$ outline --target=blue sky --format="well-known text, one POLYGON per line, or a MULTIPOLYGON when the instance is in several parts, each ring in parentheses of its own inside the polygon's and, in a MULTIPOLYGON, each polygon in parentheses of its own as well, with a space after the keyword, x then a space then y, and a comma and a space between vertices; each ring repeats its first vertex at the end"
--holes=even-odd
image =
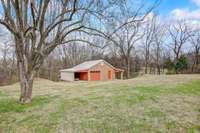
MULTIPOLYGON (((162 18, 164 18, 168 19, 168 17, 176 19, 186 19, 194 21, 196 21, 196 20, 200 21, 200 0, 162 0, 160 5, 153 11, 162 18)), ((155 2, 155 0, 151 0, 149 1, 155 2)), ((149 0, 145 0, 147 1, 149 0)))
POLYGON ((156 12, 157 12, 161 15, 163 16, 164 14, 164 16, 170 14, 173 10, 178 9, 183 9, 191 11, 197 10, 199 8, 198 3, 199 2, 200 4, 200 0, 162 0, 161 4, 159 6, 156 10, 156 12))
MULTIPOLYGON (((188 15, 189 13, 189 16, 191 12, 196 13, 197 13, 198 8, 199 9, 198 13, 200 13, 200 0, 161 0, 161 4, 155 9, 155 12, 162 16, 166 16, 168 15, 175 10, 178 9, 182 11, 186 11, 188 15)), ((151 3, 151 1, 154 2, 157 0, 144 0, 144 2, 151 3)), ((0 8, 0 13, 2 9, 1 10, 1 5, 0 8)), ((133 1, 131 0, 129 0, 131 1, 133 1)), ((133 0, 134 1, 136 0, 133 0)))
POLYGON ((160 5, 157 10, 158 10, 160 14, 165 15, 166 15, 172 11, 173 10, 179 8, 184 9, 195 10, 197 7, 194 2, 191 1, 193 0, 162 0, 161 4, 160 5))

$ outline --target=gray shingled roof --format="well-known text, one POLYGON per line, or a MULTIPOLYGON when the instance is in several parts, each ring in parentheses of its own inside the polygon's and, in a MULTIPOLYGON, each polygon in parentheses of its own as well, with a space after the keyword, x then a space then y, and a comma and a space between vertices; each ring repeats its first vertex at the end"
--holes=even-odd
POLYGON ((112 67, 115 68, 113 66, 103 60, 94 60, 92 61, 87 61, 80 64, 76 66, 75 66, 72 68, 60 70, 62 73, 64 71, 69 72, 73 72, 87 70, 96 65, 102 62, 106 63, 112 67))

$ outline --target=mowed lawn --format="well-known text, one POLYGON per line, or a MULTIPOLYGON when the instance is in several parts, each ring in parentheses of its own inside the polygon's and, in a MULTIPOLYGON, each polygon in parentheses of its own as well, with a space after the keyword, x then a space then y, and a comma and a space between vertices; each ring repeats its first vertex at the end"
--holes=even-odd
POLYGON ((33 99, 32 103, 24 105, 17 104, 16 102, 19 96, 20 89, 18 84, 8 86, 0 87, 0 133, 66 133, 130 133, 153 133, 157 132, 166 133, 200 133, 200 75, 171 75, 153 76, 147 75, 133 79, 120 81, 121 80, 102 82, 75 82, 71 83, 61 82, 54 82, 42 79, 36 79, 34 84, 33 99))

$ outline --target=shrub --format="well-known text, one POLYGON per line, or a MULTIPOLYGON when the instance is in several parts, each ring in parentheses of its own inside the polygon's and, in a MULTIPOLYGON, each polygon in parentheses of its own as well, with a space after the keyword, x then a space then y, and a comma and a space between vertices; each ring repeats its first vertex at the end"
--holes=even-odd
POLYGON ((187 58, 183 55, 181 55, 177 62, 175 64, 175 68, 176 72, 183 72, 186 68, 187 70, 187 63, 188 65, 187 60, 187 58))

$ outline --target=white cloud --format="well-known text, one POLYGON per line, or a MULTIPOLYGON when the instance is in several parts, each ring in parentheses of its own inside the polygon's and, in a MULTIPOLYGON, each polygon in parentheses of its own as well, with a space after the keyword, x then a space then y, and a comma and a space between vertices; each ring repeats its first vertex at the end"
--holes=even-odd
POLYGON ((189 27, 193 29, 200 28, 200 9, 192 10, 186 9, 182 9, 178 8, 173 10, 172 10, 169 15, 169 19, 168 19, 170 23, 176 23, 178 19, 179 20, 184 20, 189 27))
POLYGON ((174 19, 178 19, 178 20, 182 19, 186 19, 189 20, 187 19, 192 20, 200 20, 200 9, 189 11, 191 10, 185 9, 181 9, 177 8, 177 9, 172 10, 170 14, 170 16, 174 19))
POLYGON ((200 6, 200 0, 192 0, 192 2, 198 6, 199 8, 200 6))

